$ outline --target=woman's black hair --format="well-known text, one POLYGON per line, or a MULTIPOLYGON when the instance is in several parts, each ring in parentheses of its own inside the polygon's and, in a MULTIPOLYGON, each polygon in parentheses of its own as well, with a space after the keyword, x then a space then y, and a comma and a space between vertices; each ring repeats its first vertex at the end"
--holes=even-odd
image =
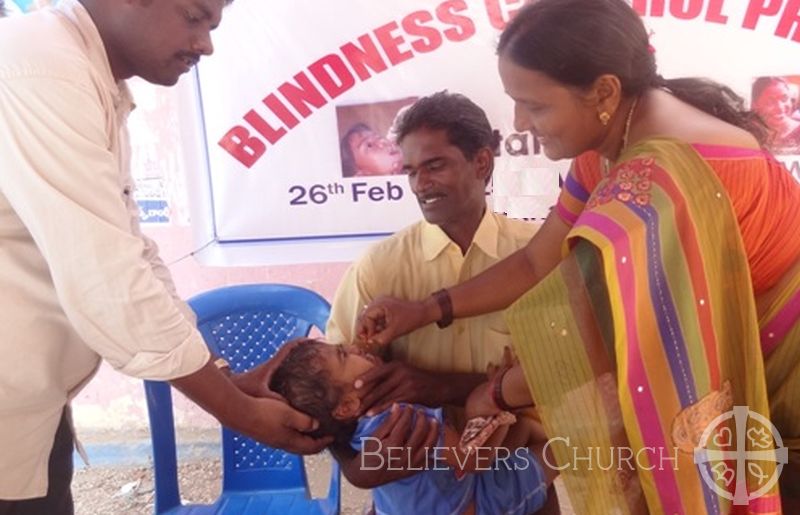
POLYGON ((666 89, 679 99, 717 118, 748 131, 763 144, 767 140, 768 130, 759 115, 745 108, 745 101, 727 86, 702 78, 687 78, 665 79, 657 72, 654 49, 650 46, 648 34, 638 14, 623 0, 539 0, 520 9, 501 35, 497 54, 506 56, 519 66, 543 73, 563 84, 580 88, 589 88, 600 75, 611 74, 619 78, 624 96, 636 97, 653 87, 666 89))

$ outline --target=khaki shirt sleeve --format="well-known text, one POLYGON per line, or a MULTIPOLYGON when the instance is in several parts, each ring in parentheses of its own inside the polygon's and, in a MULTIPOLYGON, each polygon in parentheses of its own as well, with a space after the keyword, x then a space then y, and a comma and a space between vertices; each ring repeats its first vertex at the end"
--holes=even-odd
POLYGON ((121 188, 120 164, 111 151, 104 107, 91 84, 33 75, 4 79, 0 84, 0 151, 4 165, 0 171, 0 188, 35 242, 47 263, 60 304, 73 327, 86 344, 102 356, 115 368, 131 376, 155 379, 169 379, 186 375, 199 369, 208 359, 208 351, 194 325, 177 307, 169 290, 146 257, 146 242, 133 231, 121 188))

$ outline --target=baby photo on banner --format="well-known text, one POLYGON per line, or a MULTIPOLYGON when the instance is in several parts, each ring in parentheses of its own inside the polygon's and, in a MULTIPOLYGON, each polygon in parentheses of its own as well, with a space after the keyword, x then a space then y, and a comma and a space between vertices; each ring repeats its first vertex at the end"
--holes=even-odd
POLYGON ((338 105, 336 109, 342 171, 342 178, 367 176, 398 175, 402 173, 403 161, 401 151, 397 143, 393 128, 398 116, 415 101, 415 97, 398 100, 365 104, 347 105, 338 105))

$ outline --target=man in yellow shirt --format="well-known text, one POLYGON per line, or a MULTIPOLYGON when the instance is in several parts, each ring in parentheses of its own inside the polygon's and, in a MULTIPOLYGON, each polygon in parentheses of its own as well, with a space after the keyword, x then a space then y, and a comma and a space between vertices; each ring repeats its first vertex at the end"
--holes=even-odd
MULTIPOLYGON (((427 298, 433 292, 459 283, 479 273, 525 245, 536 231, 536 225, 504 217, 487 209, 485 189, 494 168, 494 156, 499 144, 499 136, 492 128, 482 109, 463 95, 441 92, 418 100, 399 120, 396 128, 398 141, 403 151, 403 166, 413 194, 417 197, 424 219, 375 244, 346 273, 335 295, 326 334, 328 340, 335 343, 356 341, 355 324, 360 310, 377 296, 386 295, 415 300, 427 298)), ((390 364, 385 367, 375 367, 355 383, 363 393, 362 403, 376 414, 396 402, 415 403, 434 407, 443 406, 461 423, 459 409, 472 389, 485 380, 487 365, 500 363, 506 346, 511 346, 510 335, 500 311, 492 314, 455 321, 446 327, 426 326, 392 343, 390 364)), ((370 471, 366 475, 355 466, 362 461, 344 449, 337 449, 336 453, 349 480, 357 486, 369 488, 409 475, 399 470, 370 471)))

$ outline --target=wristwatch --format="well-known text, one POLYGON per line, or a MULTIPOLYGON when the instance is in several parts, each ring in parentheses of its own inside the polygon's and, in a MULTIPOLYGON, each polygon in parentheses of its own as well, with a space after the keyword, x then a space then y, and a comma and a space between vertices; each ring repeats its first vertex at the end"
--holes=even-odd
POLYGON ((436 322, 436 324, 441 330, 451 325, 454 319, 453 307, 451 298, 447 289, 440 289, 432 294, 432 297, 436 300, 441 312, 441 318, 436 322))

